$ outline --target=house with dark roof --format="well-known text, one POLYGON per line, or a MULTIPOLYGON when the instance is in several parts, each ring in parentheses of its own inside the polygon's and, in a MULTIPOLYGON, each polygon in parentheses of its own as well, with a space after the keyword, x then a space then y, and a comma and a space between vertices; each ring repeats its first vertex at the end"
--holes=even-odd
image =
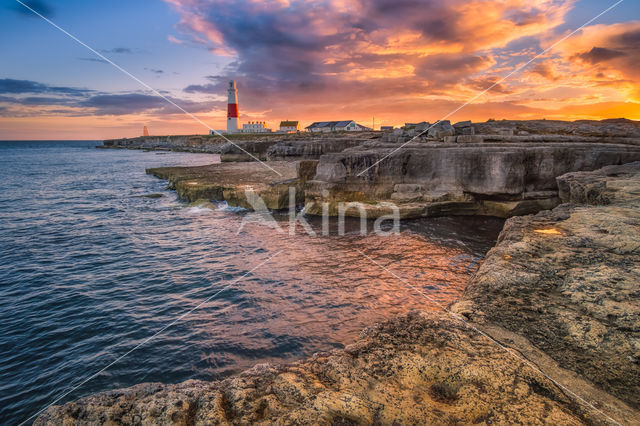
POLYGON ((299 123, 298 121, 281 121, 280 126, 279 132, 288 133, 297 132, 300 130, 299 123))
POLYGON ((345 120, 341 121, 337 121, 315 122, 305 128, 309 132, 321 132, 344 131, 367 131, 372 130, 365 126, 359 124, 352 120, 345 120))

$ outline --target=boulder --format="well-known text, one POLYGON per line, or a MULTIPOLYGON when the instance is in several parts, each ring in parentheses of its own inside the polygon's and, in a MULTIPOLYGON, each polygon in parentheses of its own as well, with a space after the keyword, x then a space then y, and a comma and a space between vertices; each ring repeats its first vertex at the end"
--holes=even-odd
POLYGON ((455 128, 463 128, 470 127, 472 126, 472 122, 469 120, 465 121, 463 121, 455 123, 453 126, 455 128))
POLYGON ((471 135, 475 134, 475 130, 472 126, 472 123, 469 119, 468 121, 464 121, 456 123, 453 126, 455 130, 455 134, 458 135, 471 135))
POLYGON ((497 129, 496 130, 496 134, 502 136, 514 136, 514 129, 512 128, 499 128, 497 129))
POLYGON ((430 123, 428 122, 420 122, 422 123, 418 123, 415 128, 418 132, 423 132, 427 130, 430 126, 430 123))
POLYGON ((454 127, 450 123, 447 119, 434 125, 428 130, 427 135, 429 138, 438 139, 443 139, 447 136, 454 136, 456 132, 454 127))
POLYGON ((462 128, 456 128, 456 134, 461 135, 474 135, 475 133, 475 128, 473 127, 466 127, 462 128))

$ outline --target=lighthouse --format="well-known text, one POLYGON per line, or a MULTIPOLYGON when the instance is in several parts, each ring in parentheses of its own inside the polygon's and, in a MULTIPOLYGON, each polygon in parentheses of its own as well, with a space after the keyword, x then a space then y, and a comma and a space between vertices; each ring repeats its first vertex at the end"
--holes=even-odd
POLYGON ((228 104, 227 127, 227 133, 238 133, 238 111, 237 90, 235 81, 230 81, 228 91, 228 104))

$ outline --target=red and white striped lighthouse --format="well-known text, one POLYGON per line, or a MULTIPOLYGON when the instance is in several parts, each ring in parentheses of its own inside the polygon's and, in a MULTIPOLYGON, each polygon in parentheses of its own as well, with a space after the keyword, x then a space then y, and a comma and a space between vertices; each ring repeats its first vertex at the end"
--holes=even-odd
POLYGON ((238 117, 239 109, 238 111, 237 90, 235 81, 230 81, 228 91, 228 103, 227 126, 227 133, 238 133, 238 117))

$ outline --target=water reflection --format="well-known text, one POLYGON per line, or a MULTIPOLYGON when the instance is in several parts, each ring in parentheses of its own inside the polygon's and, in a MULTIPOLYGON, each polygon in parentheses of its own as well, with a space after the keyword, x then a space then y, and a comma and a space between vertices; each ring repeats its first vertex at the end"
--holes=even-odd
MULTIPOLYGON (((69 395, 66 401, 97 392, 149 381, 174 383, 190 379, 217 379, 262 361, 284 362, 350 343, 366 325, 412 309, 434 309, 433 304, 359 254, 361 250, 443 304, 457 298, 485 252, 492 245, 503 222, 498 220, 474 218, 443 218, 404 222, 400 234, 384 237, 373 234, 360 236, 359 220, 347 219, 345 236, 337 235, 337 223, 332 221, 329 236, 323 236, 320 219, 308 219, 318 236, 282 233, 256 223, 246 223, 241 233, 237 232, 246 217, 255 213, 191 208, 177 200, 174 192, 165 190, 166 182, 144 174, 145 167, 216 162, 218 158, 189 154, 91 150, 71 144, 0 147, 0 277, 0 418, 6 423, 19 423, 61 394, 66 388, 105 366, 280 250, 281 254, 240 281, 178 323, 69 395), (152 193, 163 193, 161 198, 136 197, 152 193)), ((276 218, 288 231, 288 216, 276 218)))
MULTIPOLYGON (((235 246, 233 251, 244 252, 252 243, 265 251, 257 256, 265 259, 272 252, 283 251, 266 265, 253 273, 251 278, 233 285, 232 303, 213 302, 191 319, 193 329, 215 342, 211 352, 203 350, 201 360, 210 363, 212 370, 225 371, 224 364, 230 370, 250 365, 255 360, 296 358, 352 342, 363 328, 383 319, 415 309, 426 310, 439 309, 435 304, 364 257, 360 250, 441 304, 447 304, 460 296, 467 280, 499 231, 502 221, 494 219, 470 218, 435 218, 402 223, 401 234, 388 236, 360 235, 360 220, 348 218, 344 237, 338 235, 337 221, 332 220, 330 236, 321 236, 321 219, 308 218, 316 237, 302 232, 292 236, 257 223, 246 223, 240 235, 234 232, 248 213, 215 212, 198 216, 199 228, 203 233, 212 232, 233 236, 227 243, 235 246), (221 334, 227 343, 234 342, 227 353, 219 347, 221 334), (238 355, 233 353, 235 348, 243 348, 238 355)), ((226 264, 232 263, 239 269, 249 261, 247 257, 224 258, 226 264)), ((284 229, 288 226, 287 216, 276 217, 284 229)))

